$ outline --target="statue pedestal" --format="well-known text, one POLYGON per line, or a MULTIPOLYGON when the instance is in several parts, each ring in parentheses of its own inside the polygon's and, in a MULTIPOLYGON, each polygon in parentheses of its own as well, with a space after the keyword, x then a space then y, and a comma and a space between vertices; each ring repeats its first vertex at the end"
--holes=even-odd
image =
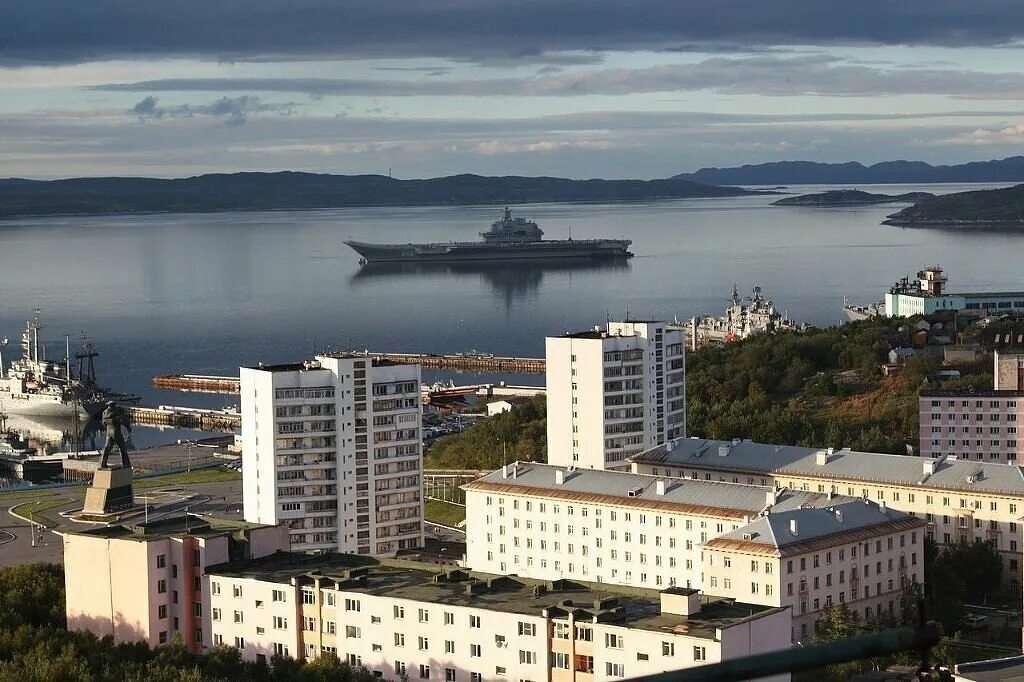
POLYGON ((131 507, 134 501, 133 497, 132 480, 133 473, 131 468, 97 469, 92 484, 87 490, 83 509, 83 513, 100 515, 113 513, 131 507))

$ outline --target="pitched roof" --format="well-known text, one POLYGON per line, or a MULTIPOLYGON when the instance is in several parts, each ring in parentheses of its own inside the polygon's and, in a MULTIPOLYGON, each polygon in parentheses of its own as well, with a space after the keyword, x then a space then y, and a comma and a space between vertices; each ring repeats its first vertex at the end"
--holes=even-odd
POLYGON ((980 493, 1004 494, 1018 496, 1024 495, 1024 471, 1020 466, 948 458, 944 459, 841 450, 830 453, 818 448, 764 444, 745 440, 733 442, 694 438, 681 438, 634 455, 631 461, 651 465, 664 465, 771 475, 786 475, 816 477, 828 480, 856 481, 980 493))

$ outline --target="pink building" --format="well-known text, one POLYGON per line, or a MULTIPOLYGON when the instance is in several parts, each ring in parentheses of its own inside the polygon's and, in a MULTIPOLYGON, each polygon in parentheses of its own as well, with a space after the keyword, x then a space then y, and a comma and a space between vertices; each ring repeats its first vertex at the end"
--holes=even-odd
POLYGON ((200 651, 210 646, 209 586, 204 574, 207 566, 242 559, 263 557, 288 547, 287 528, 260 525, 189 515, 129 526, 113 526, 80 532, 63 532, 67 623, 69 630, 88 630, 101 637, 112 635, 115 642, 144 641, 153 646, 169 642, 176 632, 189 650, 200 651))
POLYGON ((921 391, 919 399, 920 433, 920 454, 925 457, 953 456, 959 459, 1018 464, 1021 460, 1020 449, 1024 442, 1018 440, 1018 423, 1024 422, 1024 390, 951 391, 921 391))

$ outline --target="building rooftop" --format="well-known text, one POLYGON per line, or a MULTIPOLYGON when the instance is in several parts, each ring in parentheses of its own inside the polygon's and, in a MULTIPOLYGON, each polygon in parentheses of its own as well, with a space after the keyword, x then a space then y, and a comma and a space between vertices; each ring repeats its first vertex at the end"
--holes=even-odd
POLYGON ((1015 656, 1004 658, 987 660, 958 664, 954 668, 956 679, 971 682, 1024 682, 1024 656, 1015 656))
POLYGON ((805 506, 826 506, 838 499, 825 494, 800 491, 776 491, 775 487, 661 477, 623 472, 588 469, 571 469, 539 463, 516 463, 464 485, 463 489, 473 491, 489 491, 587 503, 602 503, 651 510, 673 511, 710 516, 740 518, 755 516, 772 503, 772 509, 781 510, 805 506))
POLYGON ((170 517, 148 522, 133 524, 113 525, 80 531, 63 531, 67 534, 93 536, 111 539, 121 539, 148 542, 183 536, 206 537, 214 537, 226 534, 242 533, 251 529, 269 527, 261 524, 204 515, 189 514, 170 517))
POLYGON ((732 471, 756 474, 804 476, 882 484, 893 484, 978 493, 1024 495, 1024 473, 1020 466, 943 458, 945 459, 839 450, 829 454, 825 450, 807 447, 764 444, 745 440, 736 442, 691 438, 683 438, 650 449, 634 456, 632 461, 649 465, 662 465, 732 471))
POLYGON ((918 393, 921 398, 949 397, 954 398, 1009 398, 1024 397, 1024 390, 1008 389, 993 390, 995 389, 979 390, 975 389, 959 390, 923 389, 918 393))
POLYGON ((781 556, 799 554, 830 546, 876 537, 883 534, 919 528, 925 525, 924 521, 908 514, 884 507, 868 500, 852 500, 848 498, 826 508, 793 509, 768 514, 738 529, 716 537, 706 543, 704 547, 750 551, 781 556))
POLYGON ((281 552, 262 558, 207 567, 210 577, 245 578, 281 584, 312 584, 318 580, 323 588, 444 605, 470 607, 525 615, 558 617, 575 611, 576 617, 628 627, 714 639, 719 631, 752 619, 778 613, 784 609, 736 602, 732 599, 702 596, 701 611, 689 616, 662 613, 659 591, 566 580, 545 581, 451 569, 444 571, 433 565, 344 554, 307 555, 287 552, 281 552))

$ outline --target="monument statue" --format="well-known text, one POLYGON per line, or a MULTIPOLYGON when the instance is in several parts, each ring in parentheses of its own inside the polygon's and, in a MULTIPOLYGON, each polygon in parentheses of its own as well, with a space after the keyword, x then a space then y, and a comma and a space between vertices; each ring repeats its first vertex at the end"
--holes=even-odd
POLYGON ((98 467, 103 469, 108 467, 108 459, 116 443, 121 455, 121 466, 130 469, 131 465, 128 455, 127 445, 122 430, 123 426, 130 434, 132 430, 128 416, 122 408, 113 402, 108 402, 102 414, 102 421, 106 430, 106 444, 98 467))

